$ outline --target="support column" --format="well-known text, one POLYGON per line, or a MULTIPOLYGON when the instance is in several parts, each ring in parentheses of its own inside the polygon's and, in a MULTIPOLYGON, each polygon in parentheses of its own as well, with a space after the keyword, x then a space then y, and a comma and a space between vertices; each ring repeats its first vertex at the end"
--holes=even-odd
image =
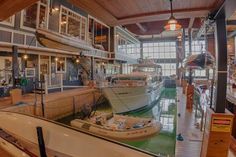
POLYGON ((13 84, 13 88, 16 88, 16 79, 20 78, 19 77, 19 70, 18 55, 18 47, 14 45, 13 47, 12 45, 12 74, 13 84))
POLYGON ((216 25, 215 29, 216 57, 216 66, 215 89, 213 99, 213 108, 208 108, 206 112, 206 117, 205 128, 203 136, 203 140, 201 153, 201 157, 228 157, 229 146, 231 141, 231 135, 233 119, 233 115, 225 109, 226 103, 226 96, 227 74, 227 45, 225 11, 224 6, 217 14, 215 17, 215 21, 216 25))
POLYGON ((141 42, 140 45, 140 58, 143 59, 144 59, 143 56, 143 42, 141 42))
MULTIPOLYGON (((193 105, 194 88, 194 86, 192 84, 192 69, 190 69, 189 72, 189 78, 187 88, 187 92, 186 97, 187 99, 186 104, 186 108, 191 111, 192 111, 193 105)), ((188 32, 189 40, 189 55, 192 55, 192 31, 190 28, 188 32)))
POLYGON ((93 80, 94 80, 94 57, 92 55, 91 60, 91 69, 90 67, 91 71, 91 74, 90 79, 93 80))
POLYGON ((120 63, 120 74, 123 74, 123 65, 124 64, 120 63))

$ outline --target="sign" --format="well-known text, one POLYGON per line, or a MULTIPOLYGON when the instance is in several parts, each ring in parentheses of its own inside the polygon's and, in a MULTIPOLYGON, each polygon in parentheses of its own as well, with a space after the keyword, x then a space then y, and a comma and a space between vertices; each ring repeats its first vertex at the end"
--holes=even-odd
POLYGON ((232 124, 232 118, 230 117, 214 117, 213 115, 212 120, 211 131, 220 132, 231 132, 232 124))

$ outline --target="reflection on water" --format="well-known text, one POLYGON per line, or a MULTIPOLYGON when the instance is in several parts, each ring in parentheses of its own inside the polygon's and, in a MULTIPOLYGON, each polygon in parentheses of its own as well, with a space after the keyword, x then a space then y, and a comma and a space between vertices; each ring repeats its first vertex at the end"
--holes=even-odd
POLYGON ((175 96, 176 98, 176 90, 174 89, 165 89, 160 99, 153 107, 148 110, 142 111, 143 112, 130 113, 129 115, 141 117, 152 117, 160 121, 162 125, 162 129, 160 133, 154 136, 144 140, 140 141, 124 142, 126 143, 133 146, 152 152, 159 155, 164 156, 174 157, 175 152, 175 148, 176 126, 176 108, 177 110, 175 96))
MULTIPOLYGON (((162 126, 162 129, 160 133, 147 139, 138 141, 129 141, 125 142, 125 143, 156 154, 163 156, 174 157, 175 151, 176 128, 176 99, 175 101, 176 93, 176 89, 165 89, 162 94, 158 102, 150 108, 147 109, 142 111, 138 112, 129 113, 128 115, 142 117, 151 117, 161 122, 162 126)), ((66 124, 70 125, 70 121, 74 119, 73 115, 71 115, 63 118, 57 121, 66 124)), ((100 111, 111 112, 111 108, 106 105, 99 107, 98 110, 100 111)))

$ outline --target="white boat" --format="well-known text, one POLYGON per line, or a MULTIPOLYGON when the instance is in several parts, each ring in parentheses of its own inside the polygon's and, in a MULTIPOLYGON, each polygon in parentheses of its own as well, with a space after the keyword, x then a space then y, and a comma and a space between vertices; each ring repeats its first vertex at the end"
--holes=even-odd
POLYGON ((82 50, 94 50, 94 48, 90 45, 84 41, 80 39, 67 36, 63 35, 59 33, 50 31, 46 29, 44 29, 38 28, 36 31, 36 37, 38 41, 41 45, 46 47, 49 48, 56 49, 73 52, 79 52, 82 50))
POLYGON ((115 157, 119 156, 138 157, 145 157, 158 156, 151 153, 146 152, 130 146, 90 133, 86 133, 86 132, 79 129, 75 129, 71 127, 65 126, 55 122, 40 118, 11 112, 0 111, 0 129, 5 133, 0 133, 0 147, 17 157, 27 156, 34 157, 38 157, 40 156, 39 152, 38 139, 36 127, 42 127, 43 133, 43 137, 45 145, 47 157, 56 157, 54 156, 63 157, 115 157), (26 153, 23 156, 22 153, 26 153))
POLYGON ((141 63, 143 64, 132 65, 136 67, 134 71, 130 74, 121 74, 113 76, 110 80, 110 86, 102 89, 104 95, 108 100, 112 107, 113 113, 124 113, 137 110, 142 109, 155 103, 159 98, 163 88, 161 74, 161 66, 153 63, 141 63))
POLYGON ((78 128, 81 128, 87 131, 103 136, 111 138, 117 140, 123 141, 138 140, 146 138, 160 132, 161 128, 161 124, 155 120, 150 118, 142 118, 126 116, 119 115, 106 113, 100 113, 98 114, 93 116, 85 120, 77 119, 71 121, 71 126, 78 128))

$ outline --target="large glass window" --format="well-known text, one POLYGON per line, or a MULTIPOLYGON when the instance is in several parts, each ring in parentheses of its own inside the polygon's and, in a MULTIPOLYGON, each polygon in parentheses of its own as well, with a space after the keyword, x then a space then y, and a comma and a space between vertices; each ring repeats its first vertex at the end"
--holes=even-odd
POLYGON ((159 64, 162 66, 162 75, 165 76, 175 75, 176 73, 176 60, 175 62, 176 56, 176 42, 174 41, 156 41, 154 42, 144 42, 143 45, 143 58, 146 59, 153 59, 159 64))
POLYGON ((72 11, 71 10, 64 7, 61 7, 61 14, 60 19, 61 17, 60 29, 60 33, 67 35, 83 40, 85 40, 86 28, 86 18, 72 11))
POLYGON ((171 58, 175 59, 176 57, 176 42, 172 41, 174 42, 157 42, 143 43, 143 58, 157 59, 166 58, 171 58))

